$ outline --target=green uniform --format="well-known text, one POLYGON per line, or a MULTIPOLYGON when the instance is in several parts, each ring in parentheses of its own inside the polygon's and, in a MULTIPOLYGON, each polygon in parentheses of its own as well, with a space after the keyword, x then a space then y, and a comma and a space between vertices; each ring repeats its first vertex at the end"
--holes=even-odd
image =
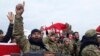
POLYGON ((52 52, 60 52, 62 49, 60 43, 55 42, 57 41, 52 41, 48 38, 50 37, 48 37, 44 38, 44 41, 43 41, 46 46, 47 49, 52 52))
POLYGON ((71 41, 72 40, 67 39, 69 38, 64 38, 63 41, 63 47, 62 52, 62 56, 71 56, 71 54, 73 50, 73 45, 71 41), (66 47, 65 41, 69 41, 69 43, 66 47))
POLYGON ((27 53, 31 51, 41 51, 45 49, 41 49, 40 46, 32 45, 30 44, 28 38, 27 40, 24 34, 23 22, 23 18, 21 17, 19 18, 15 16, 15 20, 14 24, 13 35, 16 40, 17 44, 20 46, 21 50, 25 53, 27 53))
POLYGON ((80 47, 80 43, 81 45, 80 41, 75 41, 73 45, 73 55, 78 56, 79 55, 80 47))
POLYGON ((56 43, 52 41, 47 37, 45 38, 44 39, 44 43, 46 46, 46 48, 50 51, 55 52, 59 51, 58 50, 56 43))
POLYGON ((89 45, 85 47, 82 51, 81 55, 84 56, 100 56, 100 51, 97 46, 93 45, 89 45))

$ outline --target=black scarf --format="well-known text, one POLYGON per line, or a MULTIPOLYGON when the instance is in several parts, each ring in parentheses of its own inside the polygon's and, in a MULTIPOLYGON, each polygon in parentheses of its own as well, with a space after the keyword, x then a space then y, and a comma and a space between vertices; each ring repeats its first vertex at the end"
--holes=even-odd
POLYGON ((40 46, 40 48, 45 49, 47 52, 47 49, 42 41, 42 39, 37 40, 30 37, 29 40, 30 44, 33 45, 40 46))

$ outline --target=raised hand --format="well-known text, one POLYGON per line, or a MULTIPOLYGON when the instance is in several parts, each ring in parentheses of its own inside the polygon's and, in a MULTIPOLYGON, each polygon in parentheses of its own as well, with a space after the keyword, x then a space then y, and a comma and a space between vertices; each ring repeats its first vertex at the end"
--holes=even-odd
POLYGON ((24 10, 24 8, 25 2, 22 3, 24 4, 20 4, 16 5, 16 15, 21 16, 23 14, 24 10))
POLYGON ((8 12, 8 13, 7 17, 10 23, 13 23, 13 21, 15 17, 13 13, 12 12, 8 12))

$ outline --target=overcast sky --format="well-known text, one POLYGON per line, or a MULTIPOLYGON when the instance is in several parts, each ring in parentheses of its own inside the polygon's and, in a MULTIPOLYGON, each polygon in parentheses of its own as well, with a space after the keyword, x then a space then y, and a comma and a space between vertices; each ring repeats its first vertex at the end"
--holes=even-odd
MULTIPOLYGON (((99 24, 100 26, 100 0, 24 0, 25 2, 25 10, 23 15, 24 19, 24 25, 25 29, 30 30, 35 29, 33 28, 38 28, 43 25, 44 27, 45 25, 48 26, 52 24, 52 22, 54 23, 59 22, 63 23, 67 22, 72 25, 73 32, 74 31, 79 31, 81 36, 85 33, 86 30, 93 28, 95 29, 99 24)), ((16 4, 21 3, 22 3, 22 0, 0 0, 0 8, 1 6, 0 11, 0 29, 2 29, 6 32, 9 22, 7 19, 6 14, 7 16, 7 12, 12 11, 13 11, 14 13, 16 4)))

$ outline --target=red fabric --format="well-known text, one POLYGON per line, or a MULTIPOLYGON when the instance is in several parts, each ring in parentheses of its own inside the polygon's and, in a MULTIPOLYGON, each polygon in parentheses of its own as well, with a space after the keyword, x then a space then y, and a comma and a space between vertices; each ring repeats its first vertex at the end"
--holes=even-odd
POLYGON ((62 30, 67 28, 69 27, 62 23, 56 23, 50 26, 45 28, 47 30, 53 29, 62 30))
POLYGON ((0 45, 0 56, 6 55, 10 55, 12 53, 20 53, 20 49, 18 45, 0 45))
POLYGON ((97 32, 100 32, 100 27, 99 25, 96 29, 97 32))

